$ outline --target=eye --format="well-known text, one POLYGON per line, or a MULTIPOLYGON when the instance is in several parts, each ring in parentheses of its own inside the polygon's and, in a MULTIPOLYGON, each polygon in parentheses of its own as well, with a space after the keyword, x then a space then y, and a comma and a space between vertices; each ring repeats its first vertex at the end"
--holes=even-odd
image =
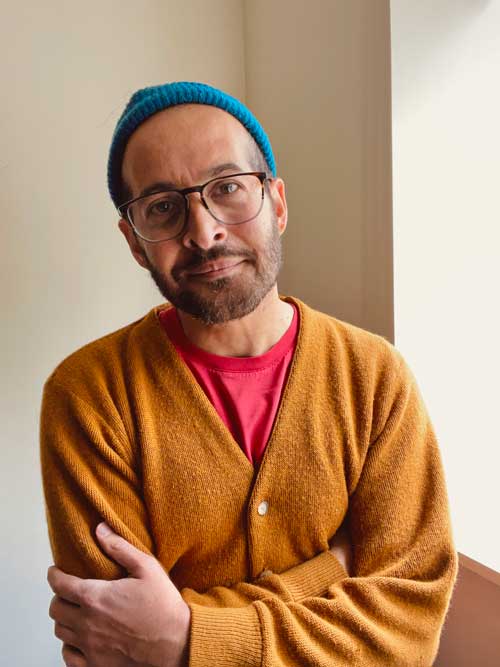
POLYGON ((171 212, 173 205, 171 201, 167 200, 161 200, 151 204, 149 212, 152 213, 161 214, 165 214, 171 212))
POLYGON ((231 195, 236 193, 240 188, 239 182, 233 181, 225 181, 218 184, 215 190, 215 194, 222 195, 231 195))
POLYGON ((170 196, 164 196, 147 202, 144 218, 152 220, 155 219, 163 219, 178 215, 181 209, 182 203, 178 197, 170 196))

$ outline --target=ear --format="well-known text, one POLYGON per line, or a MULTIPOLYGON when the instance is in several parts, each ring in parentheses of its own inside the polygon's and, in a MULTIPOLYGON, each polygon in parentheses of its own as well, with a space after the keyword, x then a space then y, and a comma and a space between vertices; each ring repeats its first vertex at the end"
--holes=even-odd
POLYGON ((118 223, 118 227, 124 236, 135 259, 142 268, 149 268, 149 263, 139 240, 128 221, 123 218, 121 218, 118 223))
POLYGON ((285 185, 283 179, 279 178, 273 178, 270 182, 270 191, 272 204, 277 220, 278 229, 281 236, 285 230, 287 225, 287 205, 285 193, 285 185))

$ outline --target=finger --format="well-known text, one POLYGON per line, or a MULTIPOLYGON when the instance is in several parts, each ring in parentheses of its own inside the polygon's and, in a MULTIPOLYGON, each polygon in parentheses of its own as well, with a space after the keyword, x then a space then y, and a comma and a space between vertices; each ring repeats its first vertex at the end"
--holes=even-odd
POLYGON ((81 614, 81 607, 73 604, 56 595, 52 599, 49 608, 49 617, 63 625, 75 629, 78 627, 81 614))
POLYGON ((138 578, 143 578, 151 566, 151 556, 138 549, 126 540, 113 531, 106 522, 101 522, 96 529, 96 534, 102 547, 109 556, 114 560, 125 567, 130 574, 138 578))
POLYGON ((48 568, 47 580, 54 593, 68 601, 78 605, 82 603, 86 585, 86 580, 80 578, 72 575, 67 574, 55 566, 52 566, 48 568))
POLYGON ((87 662, 85 657, 83 653, 77 648, 67 644, 64 644, 62 648, 62 656, 66 667, 87 667, 87 662))
POLYGON ((54 635, 64 643, 69 645, 80 650, 78 637, 76 633, 72 630, 64 625, 60 623, 56 622, 54 628, 54 635))
POLYGON ((352 551, 349 533, 344 521, 344 523, 338 530, 330 544, 329 552, 333 554, 342 565, 349 575, 351 572, 352 551))

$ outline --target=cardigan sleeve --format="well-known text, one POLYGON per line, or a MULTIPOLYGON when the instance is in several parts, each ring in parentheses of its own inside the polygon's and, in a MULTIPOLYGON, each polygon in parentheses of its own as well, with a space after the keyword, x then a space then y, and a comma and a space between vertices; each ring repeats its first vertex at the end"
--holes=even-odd
MULTIPOLYGON (((100 550, 95 535, 95 528, 101 520, 105 519, 114 530, 132 544, 146 553, 154 555, 155 547, 149 527, 148 513, 142 498, 140 481, 123 425, 112 414, 112 410, 97 410, 52 377, 45 383, 40 420, 40 457, 46 516, 49 538, 55 565, 66 572, 83 578, 114 579, 127 576, 126 571, 100 550)), ((214 607, 243 607, 256 600, 273 597, 291 600, 308 595, 321 595, 331 582, 346 577, 347 573, 337 558, 329 552, 325 552, 280 574, 275 574, 250 582, 239 582, 229 588, 216 586, 202 594, 187 588, 181 592, 185 600, 196 600, 198 605, 214 607)))
POLYGON ((289 601, 277 598, 258 600, 243 608, 210 608, 191 603, 190 667, 274 667, 332 665, 336 667, 430 667, 436 655, 441 631, 456 577, 458 559, 453 544, 444 474, 435 434, 412 373, 401 356, 397 379, 388 398, 387 417, 369 446, 358 482, 350 498, 348 515, 354 555, 352 575, 331 583, 324 595, 289 601))
POLYGON ((113 529, 138 548, 152 554, 154 547, 148 526, 148 516, 140 492, 140 478, 132 463, 132 456, 123 433, 123 426, 106 411, 96 409, 52 376, 45 384, 40 417, 40 461, 49 539, 55 565, 70 574, 85 578, 113 579, 126 576, 126 572, 100 550, 94 530, 100 521, 106 520, 113 529), (106 419, 101 413, 106 412, 106 419))

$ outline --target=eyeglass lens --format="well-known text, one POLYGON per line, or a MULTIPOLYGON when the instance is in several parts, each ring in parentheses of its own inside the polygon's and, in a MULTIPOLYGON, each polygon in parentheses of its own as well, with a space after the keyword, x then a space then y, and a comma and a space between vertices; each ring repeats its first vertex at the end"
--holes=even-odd
MULTIPOLYGON (((219 221, 225 224, 240 224, 256 217, 262 206, 262 185, 260 179, 254 175, 237 175, 215 179, 209 182, 202 191, 202 195, 212 216, 219 221)), ((186 221, 186 203, 183 195, 176 191, 153 194, 143 198, 131 204, 128 210, 129 219, 140 236, 147 240, 155 241, 173 238, 182 232, 186 221)))

